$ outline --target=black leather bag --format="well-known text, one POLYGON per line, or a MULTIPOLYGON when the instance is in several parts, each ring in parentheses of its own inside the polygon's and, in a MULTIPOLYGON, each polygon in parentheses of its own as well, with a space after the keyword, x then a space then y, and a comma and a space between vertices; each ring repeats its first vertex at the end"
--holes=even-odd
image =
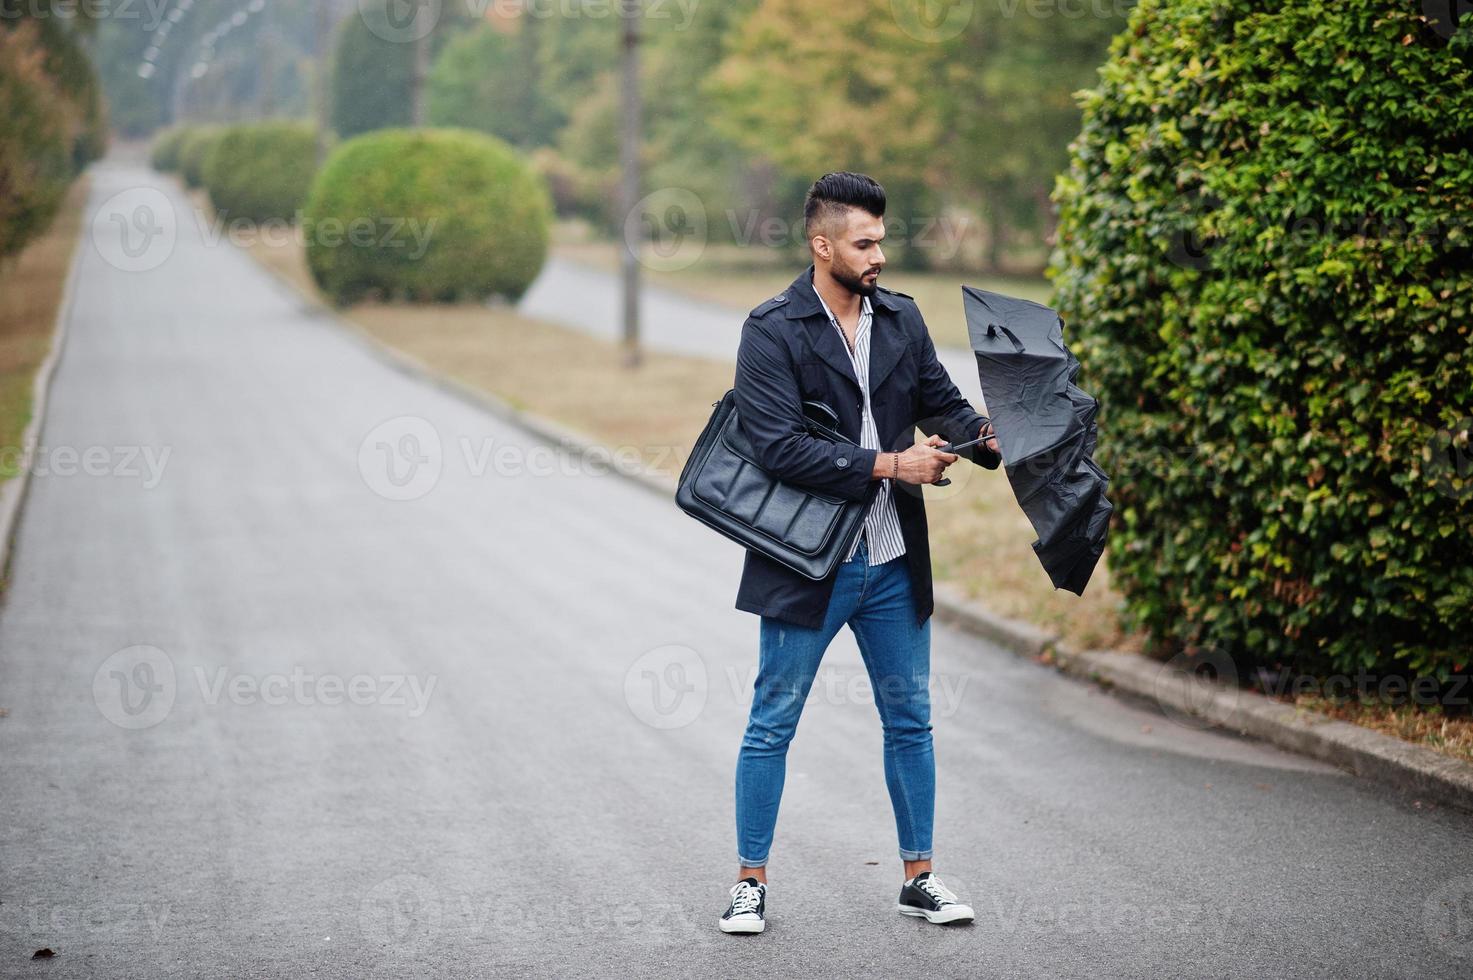
MULTIPOLYGON (((865 514, 880 482, 874 481, 864 499, 855 502, 777 479, 757 465, 757 457, 739 425, 733 387, 714 405, 714 409, 679 476, 676 503, 686 512, 727 537, 782 564, 814 581, 828 577, 845 557, 863 526, 865 514)), ((837 431, 838 415, 822 401, 804 401, 805 420, 813 436, 851 445, 858 445, 837 431)))

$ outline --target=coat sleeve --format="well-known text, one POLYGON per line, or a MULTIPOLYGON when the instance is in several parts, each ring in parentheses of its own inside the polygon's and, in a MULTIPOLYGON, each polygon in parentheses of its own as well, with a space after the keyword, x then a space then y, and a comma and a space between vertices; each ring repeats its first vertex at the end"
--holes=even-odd
POLYGON ((869 489, 878 450, 836 443, 810 434, 804 421, 801 392, 793 365, 782 344, 768 334, 761 322, 750 317, 743 326, 737 357, 734 385, 738 421, 764 470, 782 480, 826 492, 848 500, 862 500, 869 489))
MULTIPOLYGON (((986 417, 977 411, 960 392, 939 360, 928 330, 922 324, 921 333, 922 339, 918 372, 922 421, 918 427, 929 436, 938 432, 950 443, 967 442, 977 438, 986 417)), ((968 449, 958 450, 958 455, 986 468, 995 469, 1001 461, 1000 455, 980 444, 968 449)))

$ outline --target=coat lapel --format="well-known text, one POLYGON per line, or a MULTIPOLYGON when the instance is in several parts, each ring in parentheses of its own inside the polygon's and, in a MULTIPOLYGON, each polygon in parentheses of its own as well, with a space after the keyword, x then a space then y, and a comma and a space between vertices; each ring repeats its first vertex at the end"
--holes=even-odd
MULTIPOLYGON (((857 393, 861 389, 843 339, 825 316, 813 284, 814 268, 812 264, 789 285, 785 316, 791 319, 799 319, 808 333, 813 350, 834 370, 849 381, 857 393)), ((897 319, 899 305, 889 294, 877 290, 871 301, 873 319, 871 324, 869 378, 871 399, 904 353, 905 347, 897 319)))
POLYGON ((900 305, 891 294, 878 290, 872 299, 873 319, 871 330, 871 341, 869 378, 872 396, 882 385, 905 352, 907 346, 899 320, 900 305))

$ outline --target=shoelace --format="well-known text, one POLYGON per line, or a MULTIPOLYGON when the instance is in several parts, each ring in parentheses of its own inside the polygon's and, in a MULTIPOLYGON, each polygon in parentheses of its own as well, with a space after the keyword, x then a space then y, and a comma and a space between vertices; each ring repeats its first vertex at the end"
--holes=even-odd
POLYGON ((757 911, 761 898, 761 892, 759 888, 739 881, 732 899, 732 915, 757 911))
POLYGON ((919 888, 938 902, 959 903, 958 897, 948 889, 934 876, 930 876, 916 883, 919 888))

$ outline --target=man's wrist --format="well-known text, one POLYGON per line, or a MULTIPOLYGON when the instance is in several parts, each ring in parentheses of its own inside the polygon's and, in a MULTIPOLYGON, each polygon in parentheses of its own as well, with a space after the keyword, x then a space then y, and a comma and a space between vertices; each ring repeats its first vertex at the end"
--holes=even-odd
POLYGON ((899 461, 900 453, 892 451, 876 451, 871 474, 872 479, 898 479, 899 461))

